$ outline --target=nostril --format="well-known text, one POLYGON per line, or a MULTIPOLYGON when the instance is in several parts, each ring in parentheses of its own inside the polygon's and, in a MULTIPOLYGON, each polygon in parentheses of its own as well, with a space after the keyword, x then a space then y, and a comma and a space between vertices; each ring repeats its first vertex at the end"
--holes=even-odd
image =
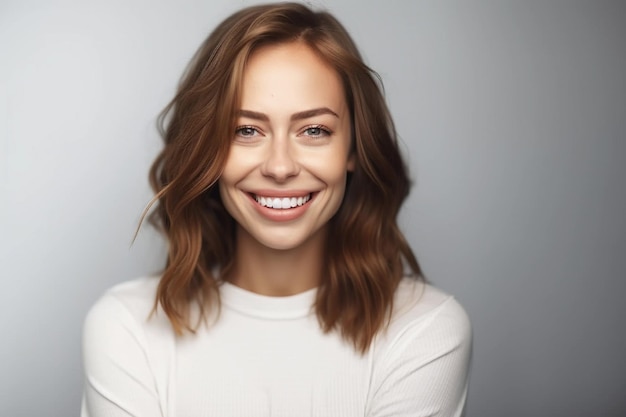
POLYGON ((262 173, 267 176, 273 178, 277 181, 284 181, 288 178, 297 175, 299 172, 299 167, 296 161, 291 157, 286 149, 274 149, 263 165, 262 173))

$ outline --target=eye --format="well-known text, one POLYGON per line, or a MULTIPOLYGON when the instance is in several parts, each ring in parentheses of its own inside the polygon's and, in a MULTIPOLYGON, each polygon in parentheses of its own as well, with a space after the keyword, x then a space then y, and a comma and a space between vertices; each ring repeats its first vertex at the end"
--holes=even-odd
POLYGON ((260 134, 259 132, 255 127, 251 126, 241 126, 236 128, 235 134, 240 137, 249 138, 257 136, 260 134))
POLYGON ((310 126, 304 129, 303 131, 303 135, 306 136, 313 138, 319 138, 323 137, 330 136, 331 132, 328 129, 321 125, 313 125, 315 126, 310 126))

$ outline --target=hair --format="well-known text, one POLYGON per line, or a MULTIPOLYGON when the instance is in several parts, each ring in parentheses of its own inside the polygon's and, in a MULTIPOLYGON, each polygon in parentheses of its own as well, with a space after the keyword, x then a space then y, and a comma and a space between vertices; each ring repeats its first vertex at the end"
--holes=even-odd
POLYGON ((182 78, 176 95, 159 117, 159 128, 166 145, 151 167, 150 182, 156 194, 152 202, 157 204, 149 220, 166 234, 169 245, 168 259, 158 286, 154 309, 160 304, 177 334, 196 330, 200 322, 192 323, 190 309, 192 303, 198 303, 201 320, 205 318, 212 307, 219 307, 219 283, 233 266, 236 223, 223 206, 219 195, 218 182, 228 156, 240 103, 242 79, 247 60, 255 50, 264 45, 301 41, 338 72, 342 80, 351 116, 352 140, 356 164, 354 171, 348 174, 344 201, 331 221, 325 249, 324 268, 314 307, 322 330, 326 332, 337 331, 361 353, 367 351, 375 335, 386 326, 391 316, 394 293, 404 275, 411 275, 417 279, 423 279, 419 265, 397 224, 398 212, 411 187, 405 164, 398 148, 396 132, 384 99, 381 78, 364 63, 356 46, 343 26, 329 12, 316 12, 301 3, 283 3, 248 7, 226 18, 207 38, 196 53, 182 78))

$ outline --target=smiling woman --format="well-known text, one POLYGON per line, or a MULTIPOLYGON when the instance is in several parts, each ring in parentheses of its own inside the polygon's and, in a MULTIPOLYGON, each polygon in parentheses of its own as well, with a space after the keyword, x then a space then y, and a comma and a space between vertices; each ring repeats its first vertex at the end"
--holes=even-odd
POLYGON ((177 94, 162 116, 165 146, 149 174, 156 193, 153 220, 169 239, 169 256, 163 274, 122 284, 108 291, 91 310, 85 323, 84 352, 86 379, 82 416, 89 416, 371 416, 461 415, 465 401, 470 349, 470 326, 464 311, 454 299, 424 282, 418 263, 396 223, 396 216, 409 190, 409 179, 396 142, 395 132, 375 74, 363 62, 352 40, 333 16, 295 3, 249 7, 225 19, 204 43, 190 65, 177 94))

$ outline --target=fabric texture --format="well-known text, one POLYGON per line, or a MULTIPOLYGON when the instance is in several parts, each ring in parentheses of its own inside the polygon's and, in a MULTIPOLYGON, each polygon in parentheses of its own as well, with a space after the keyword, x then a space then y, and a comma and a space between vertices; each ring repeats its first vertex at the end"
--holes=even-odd
POLYGON ((111 289, 92 307, 85 321, 83 346, 85 382, 81 417, 196 417, 223 416, 251 417, 361 416, 374 417, 461 416, 465 403, 471 347, 471 328, 466 313, 455 299, 430 285, 408 278, 404 279, 396 292, 394 313, 389 327, 378 335, 366 355, 360 355, 336 333, 323 334, 311 307, 316 295, 315 289, 289 297, 269 297, 249 292, 226 282, 220 289, 222 304, 220 314, 193 334, 176 337, 165 314, 159 310, 151 316, 159 278, 151 277, 123 283, 111 289))

